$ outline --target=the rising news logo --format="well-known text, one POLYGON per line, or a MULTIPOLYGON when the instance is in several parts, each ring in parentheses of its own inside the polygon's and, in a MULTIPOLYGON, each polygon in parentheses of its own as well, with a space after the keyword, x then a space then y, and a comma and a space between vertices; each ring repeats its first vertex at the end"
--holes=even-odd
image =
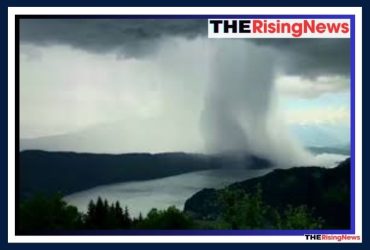
POLYGON ((339 242, 344 241, 360 241, 361 239, 362 238, 358 235, 349 235, 345 234, 339 235, 321 234, 306 234, 304 235, 306 239, 306 240, 327 241, 335 241, 339 242))
POLYGON ((350 19, 208 19, 208 37, 211 38, 350 38, 350 19))

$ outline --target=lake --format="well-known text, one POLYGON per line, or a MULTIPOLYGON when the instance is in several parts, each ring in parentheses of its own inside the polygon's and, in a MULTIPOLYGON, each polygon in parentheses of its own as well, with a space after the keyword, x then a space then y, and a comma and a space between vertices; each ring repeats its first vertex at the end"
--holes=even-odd
MULTIPOLYGON (((109 203, 119 201, 123 207, 126 206, 129 208, 130 214, 136 217, 141 212, 144 216, 152 208, 164 209, 172 205, 182 210, 185 202, 189 198, 194 194, 204 188, 222 188, 232 183, 264 175, 273 169, 254 170, 248 169, 220 169, 218 170, 209 170, 193 172, 169 177, 143 181, 138 181, 119 183, 108 185, 100 186, 67 196, 63 199, 70 204, 75 206, 82 212, 86 212, 88 204, 90 200, 96 200, 99 196, 109 201, 109 203)), ((337 162, 349 157, 344 155, 323 154, 316 157, 321 157, 325 166, 330 167, 336 166, 337 162)))

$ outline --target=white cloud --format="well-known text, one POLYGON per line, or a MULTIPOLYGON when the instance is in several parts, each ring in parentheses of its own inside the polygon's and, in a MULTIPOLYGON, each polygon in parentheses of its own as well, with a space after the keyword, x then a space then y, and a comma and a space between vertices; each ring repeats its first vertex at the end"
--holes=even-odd
POLYGON ((285 110, 285 116, 289 124, 298 124, 303 125, 312 124, 319 125, 330 124, 334 125, 339 124, 344 124, 349 125, 350 117, 350 110, 346 107, 336 107, 330 106, 326 107, 316 107, 308 108, 297 110, 285 110))
POLYGON ((328 93, 336 93, 341 92, 348 91, 350 85, 350 81, 347 77, 339 76, 320 76, 316 78, 304 78, 297 76, 291 76, 281 75, 277 77, 276 82, 277 91, 282 95, 298 97, 303 98, 315 98, 321 95, 328 93))

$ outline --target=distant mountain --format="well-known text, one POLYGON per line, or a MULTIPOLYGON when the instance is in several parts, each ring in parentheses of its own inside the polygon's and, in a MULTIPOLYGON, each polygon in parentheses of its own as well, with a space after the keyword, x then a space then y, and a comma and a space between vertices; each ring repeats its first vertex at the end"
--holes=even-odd
POLYGON ((64 151, 99 153, 107 153, 118 154, 122 152, 164 152, 168 149, 175 151, 191 150, 195 152, 201 151, 201 147, 202 143, 200 134, 193 134, 190 136, 183 136, 180 140, 177 135, 182 132, 175 126, 163 127, 162 120, 158 118, 148 119, 147 124, 139 125, 144 127, 141 130, 135 129, 139 124, 133 124, 129 119, 108 123, 96 124, 81 129, 60 134, 51 135, 32 138, 20 138, 20 151, 27 150, 64 151))
POLYGON ((20 184, 20 194, 22 199, 38 193, 52 194, 60 191, 64 195, 91 188, 96 186, 128 181, 145 180, 170 176, 200 170, 221 168, 225 166, 234 167, 265 168, 272 166, 269 161, 253 156, 240 156, 236 158, 229 155, 213 155, 213 156, 197 154, 173 153, 150 154, 144 153, 120 154, 116 155, 112 154, 103 154, 60 152, 49 152, 37 150, 20 151, 20 164, 19 168, 20 184))
MULTIPOLYGON (((240 190, 252 194, 256 192, 258 186, 261 188, 263 201, 275 208, 282 210, 288 205, 296 206, 305 205, 314 209, 315 215, 324 219, 324 228, 335 228, 348 229, 350 225, 350 158, 341 163, 336 168, 328 169, 317 167, 297 167, 289 169, 277 169, 263 176, 236 183, 226 187, 230 189, 240 190)), ((222 190, 210 189, 203 189, 195 194, 185 202, 184 210, 195 218, 201 220, 216 220, 220 215, 222 210, 222 206, 219 199, 222 190)))
POLYGON ((322 154, 324 153, 333 154, 350 155, 350 146, 348 145, 349 146, 335 147, 307 147, 307 148, 311 153, 316 154, 322 154))

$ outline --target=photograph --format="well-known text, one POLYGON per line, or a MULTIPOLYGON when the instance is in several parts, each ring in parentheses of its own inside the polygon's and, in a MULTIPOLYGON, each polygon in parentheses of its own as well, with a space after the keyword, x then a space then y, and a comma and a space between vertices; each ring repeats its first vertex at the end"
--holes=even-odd
MULTIPOLYGON (((18 15, 15 20, 16 76, 15 90, 16 106, 15 227, 15 235, 151 235, 155 234, 174 235, 252 235, 260 231, 264 235, 296 234, 318 230, 354 230, 354 192, 352 188, 354 177, 354 112, 353 99, 354 84, 351 38, 298 38, 299 32, 289 24, 263 17, 259 23, 261 32, 289 31, 295 34, 289 38, 211 38, 209 28, 214 23, 214 32, 229 28, 234 32, 249 33, 250 20, 244 30, 230 22, 208 22, 211 17, 144 15, 88 16, 18 15)), ((348 24, 343 30, 350 31, 348 24)))

